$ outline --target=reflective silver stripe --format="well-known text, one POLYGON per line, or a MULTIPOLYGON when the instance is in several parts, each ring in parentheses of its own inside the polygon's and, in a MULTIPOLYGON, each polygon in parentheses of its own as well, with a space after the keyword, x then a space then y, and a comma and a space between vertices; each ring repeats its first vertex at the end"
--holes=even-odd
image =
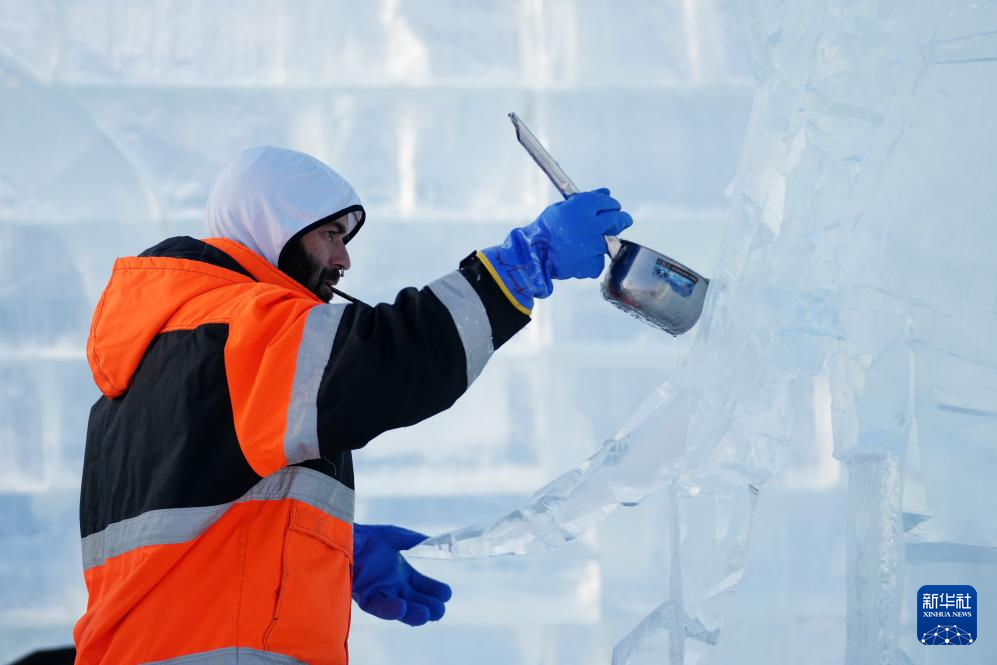
POLYGON ((103 564, 106 560, 139 547, 186 542, 199 537, 233 505, 250 501, 280 500, 290 498, 306 503, 337 519, 352 524, 354 512, 354 492, 337 480, 320 472, 302 467, 291 467, 282 469, 258 482, 250 491, 235 501, 214 506, 155 510, 111 524, 101 531, 82 538, 83 566, 85 570, 103 564))
POLYGON ((335 335, 346 306, 345 304, 315 306, 308 313, 302 339, 298 351, 285 431, 284 448, 287 464, 293 464, 320 457, 317 429, 317 397, 322 376, 330 357, 335 335))
POLYGON ((450 312, 464 347, 467 366, 467 380, 468 386, 477 378, 493 352, 492 333, 486 309, 471 285, 461 273, 453 272, 430 284, 429 287, 450 312))
POLYGON ((303 662, 282 654, 241 647, 230 647, 157 661, 149 661, 146 665, 185 664, 212 665, 299 665, 303 662))

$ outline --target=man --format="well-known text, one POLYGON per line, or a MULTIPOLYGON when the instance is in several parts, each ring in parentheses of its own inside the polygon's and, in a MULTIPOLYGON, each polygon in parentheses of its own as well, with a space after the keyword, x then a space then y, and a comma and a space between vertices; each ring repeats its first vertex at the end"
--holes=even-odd
POLYGON ((346 663, 351 597, 370 614, 415 625, 442 618, 450 588, 415 572, 399 554, 425 537, 397 527, 354 525, 352 453, 386 430, 413 424, 450 407, 478 375, 492 353, 528 323, 534 299, 549 296, 554 279, 597 276, 604 266, 605 234, 617 234, 633 222, 606 190, 579 194, 546 209, 532 225, 512 231, 503 244, 473 253, 454 271, 422 289, 401 290, 393 304, 327 304, 350 261, 346 246, 364 225, 366 214, 353 188, 328 166, 301 152, 265 147, 244 151, 222 172, 208 200, 207 239, 171 238, 135 257, 119 259, 94 314, 87 351, 94 378, 103 394, 90 412, 81 495, 81 527, 88 608, 74 630, 79 663, 346 663))

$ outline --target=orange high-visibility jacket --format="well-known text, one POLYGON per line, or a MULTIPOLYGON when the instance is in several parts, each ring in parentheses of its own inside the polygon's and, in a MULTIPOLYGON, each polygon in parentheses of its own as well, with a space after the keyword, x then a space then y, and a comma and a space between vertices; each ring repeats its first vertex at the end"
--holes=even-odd
POLYGON ((346 663, 351 597, 353 474, 351 452, 388 429, 409 425, 448 408, 476 377, 492 353, 530 320, 478 254, 469 256, 458 270, 420 290, 404 289, 392 305, 325 304, 251 250, 229 239, 172 238, 135 257, 119 259, 94 314, 87 351, 94 378, 103 395, 92 407, 87 435, 80 513, 84 574, 89 594, 88 608, 73 630, 80 663, 346 663))

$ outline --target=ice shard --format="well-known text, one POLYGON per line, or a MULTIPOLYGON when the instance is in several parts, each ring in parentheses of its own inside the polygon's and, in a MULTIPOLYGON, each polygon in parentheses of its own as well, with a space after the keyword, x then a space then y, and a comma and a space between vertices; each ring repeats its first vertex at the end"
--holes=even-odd
POLYGON ((713 501, 694 501, 695 497, 680 497, 673 491, 668 494, 673 507, 670 527, 669 598, 638 623, 614 648, 612 665, 635 665, 659 663, 667 653, 667 662, 696 665, 708 662, 712 651, 720 639, 722 623, 732 596, 741 578, 753 519, 759 495, 758 489, 750 484, 741 491, 713 501))

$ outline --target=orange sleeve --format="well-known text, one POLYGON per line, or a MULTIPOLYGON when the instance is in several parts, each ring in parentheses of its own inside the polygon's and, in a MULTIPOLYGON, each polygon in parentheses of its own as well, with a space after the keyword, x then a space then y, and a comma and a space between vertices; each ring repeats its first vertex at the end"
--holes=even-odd
POLYGON ((297 361, 309 311, 316 306, 315 302, 299 297, 283 288, 260 285, 236 309, 230 322, 229 335, 225 349, 225 364, 237 437, 247 460, 257 475, 267 476, 289 463, 286 452, 288 441, 288 420, 294 389, 297 361))

